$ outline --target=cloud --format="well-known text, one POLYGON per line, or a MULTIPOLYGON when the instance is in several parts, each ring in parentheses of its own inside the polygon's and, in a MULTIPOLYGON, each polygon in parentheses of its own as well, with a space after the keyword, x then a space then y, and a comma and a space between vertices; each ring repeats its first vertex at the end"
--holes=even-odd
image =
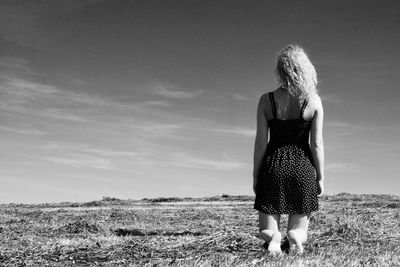
POLYGON ((325 171, 339 173, 358 173, 359 171, 359 165, 352 163, 336 162, 332 162, 325 165, 325 171))
POLYGON ((160 115, 168 115, 168 113, 158 115, 157 118, 152 119, 149 114, 141 114, 145 111, 136 106, 130 112, 138 115, 135 117, 131 116, 118 118, 118 120, 113 122, 109 122, 108 132, 109 131, 118 136, 124 136, 128 135, 137 138, 146 139, 154 143, 154 137, 158 140, 168 138, 189 140, 193 139, 192 133, 193 127, 190 127, 190 123, 179 122, 180 118, 175 119, 172 115, 164 121, 164 117, 160 115))
POLYGON ((0 131, 4 131, 21 134, 28 135, 44 135, 48 133, 35 129, 21 129, 13 128, 5 126, 0 126, 0 131))
POLYGON ((3 99, 3 103, 5 102, 9 103, 11 99, 12 100, 18 99, 20 103, 25 102, 29 99, 48 97, 52 94, 59 92, 59 91, 56 87, 33 81, 32 78, 22 78, 23 74, 22 76, 19 72, 13 72, 15 73, 0 74, 0 93, 6 96, 7 100, 3 99))
MULTIPOLYGON (((35 80, 37 76, 30 69, 24 60, 19 61, 14 59, 10 64, 3 64, 4 73, 0 74, 0 93, 2 97, 0 99, 0 109, 13 113, 25 114, 30 117, 36 116, 66 120, 77 122, 83 122, 87 120, 79 114, 73 114, 79 112, 76 107, 83 108, 82 102, 87 103, 90 97, 64 90, 52 85, 44 84, 35 80), (69 107, 74 105, 74 108, 69 107)), ((92 103, 94 102, 92 98, 92 103)))
POLYGON ((323 103, 336 103, 334 104, 344 103, 345 101, 343 99, 336 95, 321 95, 321 99, 323 103))
MULTIPOLYGON (((183 142, 187 140, 196 140, 194 147, 204 145, 204 140, 198 130, 210 128, 214 121, 198 118, 194 119, 190 114, 183 114, 174 110, 157 109, 153 107, 171 107, 174 99, 191 99, 199 96, 199 92, 191 93, 172 85, 164 86, 150 86, 157 91, 150 91, 152 98, 146 100, 136 99, 135 103, 121 102, 115 97, 85 93, 85 83, 76 84, 77 88, 71 91, 55 85, 42 82, 46 75, 39 75, 30 68, 29 62, 22 60, 13 59, 2 65, 8 70, 0 78, 0 92, 4 97, 0 97, 0 108, 8 111, 9 122, 9 129, 20 129, 17 125, 26 125, 27 121, 32 121, 32 126, 40 125, 40 129, 48 130, 51 134, 49 138, 39 138, 35 144, 39 152, 36 156, 43 165, 56 165, 55 168, 71 167, 79 170, 88 169, 88 175, 97 170, 120 170, 124 172, 132 172, 132 167, 142 173, 147 168, 161 163, 170 166, 179 166, 185 168, 233 171, 246 166, 241 162, 224 156, 216 159, 198 157, 188 153, 194 142, 183 142), (177 147, 185 152, 172 154, 171 150, 177 147), (165 96, 164 99, 156 100, 155 95, 165 96)), ((254 136, 254 130, 237 127, 224 127, 220 127, 209 130, 219 134, 229 134, 247 137, 254 136)), ((32 130, 24 134, 40 134, 32 130)))
POLYGON ((325 121, 325 126, 330 127, 343 128, 347 128, 354 127, 354 126, 349 124, 349 123, 342 121, 327 121, 326 123, 325 121))
MULTIPOLYGON (((0 165, 8 166, 13 165, 17 166, 20 170, 21 167, 31 167, 42 166, 38 162, 30 160, 21 160, 23 159, 13 160, 14 159, 8 160, 2 159, 0 165)), ((2 168, 4 169, 0 169, 0 172, 7 173, 11 172, 10 171, 9 169, 2 168)), ((35 158, 34 160, 36 160, 35 158)))
POLYGON ((255 137, 256 133, 256 130, 251 128, 244 128, 236 127, 238 128, 232 127, 222 127, 224 128, 219 128, 209 129, 209 131, 226 134, 238 135, 241 136, 251 138, 255 137))
POLYGON ((178 99, 189 99, 196 98, 199 94, 200 93, 189 92, 177 89, 172 89, 165 85, 160 84, 160 85, 155 86, 155 87, 153 91, 154 94, 169 98, 178 99))
POLYGON ((234 99, 239 100, 247 100, 245 101, 249 100, 253 100, 253 99, 249 97, 239 93, 234 93, 233 96, 234 99))
POLYGON ((35 93, 40 94, 53 94, 59 92, 59 90, 53 86, 43 84, 39 83, 29 80, 25 80, 20 78, 14 77, 3 77, 5 80, 5 86, 9 88, 9 92, 15 93, 18 94, 25 93, 26 95, 35 93))
POLYGON ((36 74, 30 69, 29 64, 26 60, 15 58, 11 60, 3 60, 5 73, 0 75, 0 109, 10 114, 10 125, 15 125, 14 117, 18 117, 18 121, 34 121, 41 124, 45 128, 51 128, 52 132, 56 132, 62 128, 70 128, 77 134, 83 126, 83 122, 94 131, 101 131, 102 136, 108 133, 116 134, 125 138, 128 134, 136 139, 167 138, 190 139, 191 137, 183 134, 183 124, 179 121, 186 121, 186 116, 158 110, 153 107, 166 107, 171 105, 168 99, 158 100, 150 100, 134 103, 136 104, 116 101, 113 97, 91 95, 80 92, 66 90, 49 84, 45 84, 40 81, 41 76, 36 74), (82 123, 78 126, 65 124, 65 122, 82 123))
POLYGON ((28 66, 29 62, 26 59, 18 57, 1 57, 0 60, 0 69, 3 71, 10 71, 8 70, 17 71, 23 73, 32 74, 32 72, 28 66))
POLYGON ((152 100, 150 101, 146 101, 137 103, 137 105, 153 107, 153 106, 156 107, 170 107, 171 105, 171 103, 164 100, 162 101, 156 100, 152 100))
POLYGON ((374 129, 368 126, 362 125, 359 123, 355 123, 347 121, 341 120, 328 120, 323 124, 328 127, 343 128, 349 128, 357 130, 367 130, 374 129))
POLYGON ((218 160, 214 160, 199 158, 191 155, 187 153, 179 152, 181 153, 172 153, 169 157, 168 161, 174 165, 192 168, 209 169, 221 170, 228 171, 233 171, 237 169, 241 168, 245 165, 243 163, 230 159, 218 160))
POLYGON ((104 177, 90 175, 76 174, 65 174, 62 176, 69 178, 74 178, 88 180, 99 182, 110 182, 114 179, 111 177, 110 178, 104 177))
POLYGON ((52 150, 57 150, 72 151, 84 153, 89 154, 93 154, 98 156, 115 157, 123 157, 134 158, 138 157, 139 153, 138 152, 123 150, 112 150, 101 148, 95 148, 90 146, 86 144, 65 144, 58 142, 51 142, 41 147, 41 148, 52 150))
POLYGON ((165 137, 173 137, 182 136, 176 134, 176 130, 181 129, 183 125, 174 124, 172 123, 168 124, 156 122, 136 123, 132 122, 129 126, 140 131, 147 136, 158 137, 162 136, 165 137))
POLYGON ((97 169, 108 170, 113 168, 113 164, 110 160, 98 157, 86 155, 75 155, 72 157, 47 157, 46 160, 59 164, 65 165, 76 168, 92 168, 97 169))
POLYGON ((65 120, 76 122, 86 122, 87 120, 81 116, 72 114, 70 114, 70 111, 61 110, 56 108, 48 108, 50 109, 45 109, 47 110, 37 112, 38 115, 44 116, 56 119, 60 119, 65 120))

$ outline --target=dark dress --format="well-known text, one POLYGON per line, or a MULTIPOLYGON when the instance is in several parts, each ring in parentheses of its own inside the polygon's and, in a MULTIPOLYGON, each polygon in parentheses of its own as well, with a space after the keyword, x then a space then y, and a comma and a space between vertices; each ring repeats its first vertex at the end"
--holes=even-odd
POLYGON ((276 118, 276 106, 273 93, 269 93, 273 114, 273 118, 267 121, 270 129, 270 139, 268 143, 265 156, 261 165, 256 188, 256 197, 254 205, 254 209, 267 214, 302 214, 318 210, 317 184, 316 171, 313 165, 312 155, 309 144, 309 135, 311 127, 311 121, 307 121, 303 119, 304 110, 308 103, 307 98, 303 103, 300 113, 300 117, 297 119, 284 120, 276 118))

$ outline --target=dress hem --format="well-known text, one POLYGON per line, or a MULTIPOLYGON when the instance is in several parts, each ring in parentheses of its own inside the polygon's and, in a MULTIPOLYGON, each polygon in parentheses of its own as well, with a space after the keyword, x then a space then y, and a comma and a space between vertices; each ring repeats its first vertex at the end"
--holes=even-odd
POLYGON ((266 211, 263 209, 255 205, 254 205, 253 209, 254 209, 265 214, 273 215, 274 214, 301 214, 314 212, 319 211, 319 207, 318 207, 315 209, 311 209, 308 211, 303 211, 299 212, 297 211, 277 212, 270 212, 266 211))

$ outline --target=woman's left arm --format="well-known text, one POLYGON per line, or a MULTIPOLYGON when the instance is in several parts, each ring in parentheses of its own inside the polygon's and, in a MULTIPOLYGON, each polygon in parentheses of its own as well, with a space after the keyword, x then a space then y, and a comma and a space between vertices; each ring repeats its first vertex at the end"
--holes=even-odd
POLYGON ((257 111, 257 126, 255 142, 254 149, 254 158, 253 181, 253 190, 256 194, 256 188, 261 165, 266 151, 268 140, 268 122, 266 116, 266 99, 267 94, 265 94, 260 97, 258 104, 257 111))

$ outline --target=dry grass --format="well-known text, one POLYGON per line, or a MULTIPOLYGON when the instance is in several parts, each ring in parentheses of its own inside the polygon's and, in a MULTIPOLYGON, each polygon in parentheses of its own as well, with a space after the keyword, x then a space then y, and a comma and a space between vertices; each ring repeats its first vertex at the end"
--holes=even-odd
MULTIPOLYGON (((252 208, 254 198, 246 196, 227 196, 197 199, 189 198, 184 199, 170 198, 148 199, 138 201, 110 198, 84 203, 70 203, 31 205, 14 204, 0 205, 0 265, 21 266, 43 265, 58 266, 87 265, 118 266, 122 265, 141 266, 241 266, 264 266, 400 266, 400 197, 392 195, 355 195, 344 193, 332 196, 326 196, 320 200, 320 211, 312 215, 309 233, 309 239, 303 255, 284 255, 280 257, 269 256, 263 247, 263 243, 257 233, 257 213, 252 208)), ((287 216, 284 216, 282 233, 286 231, 287 216)))

